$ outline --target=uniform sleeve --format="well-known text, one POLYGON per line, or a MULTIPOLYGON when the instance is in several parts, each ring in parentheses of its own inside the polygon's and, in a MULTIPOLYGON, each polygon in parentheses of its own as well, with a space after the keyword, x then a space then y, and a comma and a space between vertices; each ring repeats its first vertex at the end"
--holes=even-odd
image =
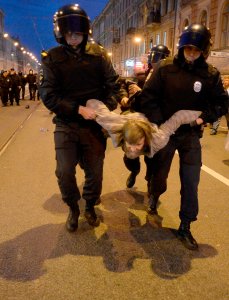
POLYGON ((163 117, 161 112, 160 103, 160 95, 162 95, 163 87, 160 72, 160 68, 158 68, 154 70, 154 71, 147 82, 145 84, 142 91, 135 104, 135 110, 140 112, 144 114, 151 123, 160 124, 163 122, 163 117))
POLYGON ((119 76, 116 73, 112 65, 111 61, 107 56, 103 55, 102 59, 102 63, 104 72, 104 79, 105 99, 105 103, 107 107, 111 110, 113 110, 117 108, 118 101, 120 96, 119 94, 119 90, 120 84, 119 85, 118 80, 119 76))
POLYGON ((52 62, 51 57, 48 55, 42 58, 42 69, 40 75, 39 86, 39 90, 40 96, 44 104, 48 109, 56 114, 61 116, 65 118, 71 117, 76 115, 78 111, 78 107, 77 103, 67 101, 62 94, 60 87, 61 87, 61 83, 59 79, 57 71, 55 70, 55 66, 52 62))
POLYGON ((128 89, 129 98, 133 98, 136 94, 137 93, 141 92, 142 89, 137 85, 138 84, 132 81, 128 81, 127 83, 128 89))
POLYGON ((228 112, 229 98, 228 94, 223 87, 222 81, 221 78, 220 74, 217 70, 217 72, 212 82, 209 94, 208 104, 206 108, 201 115, 200 118, 202 118, 205 123, 211 123, 215 122, 218 118, 224 115, 228 112))
POLYGON ((119 82, 120 86, 119 93, 119 97, 117 101, 120 103, 122 99, 123 98, 125 97, 129 98, 127 87, 126 80, 124 79, 120 79, 119 82))

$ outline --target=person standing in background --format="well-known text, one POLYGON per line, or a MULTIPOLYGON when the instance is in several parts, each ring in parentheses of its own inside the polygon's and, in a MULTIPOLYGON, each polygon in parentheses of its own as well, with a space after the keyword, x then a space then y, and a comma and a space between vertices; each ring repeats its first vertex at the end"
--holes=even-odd
MULTIPOLYGON (((219 119, 212 124, 210 135, 216 135, 222 118, 220 117, 219 119)), ((225 76, 223 79, 223 85, 229 96, 229 77, 225 76)), ((225 115, 227 127, 228 131, 229 129, 229 113, 228 111, 225 115)))
POLYGON ((21 85, 21 95, 20 99, 24 100, 25 98, 25 87, 27 83, 27 75, 24 75, 21 71, 17 73, 19 74, 18 75, 20 79, 21 85))
POLYGON ((9 92, 11 91, 12 84, 11 80, 8 75, 8 71, 6 69, 2 74, 0 78, 0 86, 1 96, 2 104, 3 106, 7 106, 9 96, 9 92))
POLYGON ((12 106, 14 101, 14 99, 18 107, 20 105, 19 103, 20 99, 20 95, 21 83, 20 79, 18 75, 14 69, 15 68, 11 68, 10 72, 9 77, 11 81, 11 87, 9 91, 9 93, 10 105, 12 106))
POLYGON ((34 74, 32 68, 31 70, 30 68, 29 73, 27 76, 27 80, 29 87, 30 100, 35 100, 36 92, 36 75, 34 74))

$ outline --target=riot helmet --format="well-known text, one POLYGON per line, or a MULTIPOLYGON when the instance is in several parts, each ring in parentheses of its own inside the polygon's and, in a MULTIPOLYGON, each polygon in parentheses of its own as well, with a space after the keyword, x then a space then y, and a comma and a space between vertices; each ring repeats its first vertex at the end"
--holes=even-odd
POLYGON ((154 45, 152 48, 148 57, 148 64, 151 65, 152 63, 156 63, 160 60, 165 58, 169 56, 170 52, 167 46, 160 44, 158 45, 154 45))
POLYGON ((186 46, 193 46, 197 48, 202 52, 203 56, 206 59, 208 57, 211 45, 212 45, 211 34, 209 29, 205 26, 201 24, 193 24, 186 27, 185 28, 182 33, 179 40, 178 47, 179 50, 186 46))
POLYGON ((84 41, 83 39, 84 44, 86 44, 88 36, 90 29, 90 22, 89 18, 84 10, 77 4, 70 4, 62 7, 56 12, 53 18, 54 32, 55 37, 57 42, 61 44, 66 44, 65 35, 68 33, 79 33, 84 35, 84 41))

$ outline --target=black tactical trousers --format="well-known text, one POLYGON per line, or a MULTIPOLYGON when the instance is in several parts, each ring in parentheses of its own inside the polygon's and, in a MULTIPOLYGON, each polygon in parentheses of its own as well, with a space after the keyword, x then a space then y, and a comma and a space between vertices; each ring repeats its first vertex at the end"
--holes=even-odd
POLYGON ((9 89, 3 88, 1 90, 1 98, 3 105, 7 105, 9 92, 9 89))
POLYGON ((56 174, 63 201, 67 203, 70 206, 74 205, 81 197, 76 178, 76 167, 80 160, 82 162, 85 174, 85 182, 83 188, 82 196, 86 201, 86 209, 94 206, 95 202, 100 196, 102 188, 103 170, 103 163, 105 155, 106 144, 106 140, 103 135, 100 128, 93 121, 93 126, 89 127, 81 127, 75 123, 73 126, 63 125, 57 125, 54 134, 57 166, 56 167, 56 174))
POLYGON ((36 85, 34 84, 29 84, 29 88, 30 100, 35 100, 36 92, 36 85))
POLYGON ((15 98, 15 101, 18 105, 19 103, 20 94, 19 96, 20 92, 20 91, 18 87, 13 87, 9 93, 10 103, 13 104, 15 98))
POLYGON ((178 150, 180 165, 179 175, 180 175, 181 188, 180 193, 181 197, 180 210, 179 215, 181 220, 190 222, 197 220, 198 208, 198 186, 200 178, 201 162, 201 149, 198 132, 191 130, 187 133, 181 133, 178 135, 173 135, 166 146, 153 156, 151 165, 152 175, 150 184, 151 186, 151 192, 154 198, 158 199, 160 195, 166 191, 167 187, 167 180, 173 158, 176 150, 178 150))

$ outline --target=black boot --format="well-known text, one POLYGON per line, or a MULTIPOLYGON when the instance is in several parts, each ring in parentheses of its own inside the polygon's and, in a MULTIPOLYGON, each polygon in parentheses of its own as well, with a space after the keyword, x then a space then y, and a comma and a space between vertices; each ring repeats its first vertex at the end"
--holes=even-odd
POLYGON ((78 226, 78 219, 80 214, 80 210, 79 209, 78 204, 74 205, 73 207, 69 207, 69 213, 66 223, 66 228, 69 232, 73 232, 77 230, 78 226))
POLYGON ((96 206, 101 204, 101 198, 99 197, 95 202, 95 204, 96 206))
POLYGON ((137 174, 138 176, 138 171, 137 173, 135 172, 131 172, 127 179, 126 184, 127 188, 131 188, 134 186, 136 179, 137 174))
POLYGON ((150 180, 147 180, 147 195, 150 199, 151 191, 151 185, 150 180))
POLYGON ((89 207, 91 208, 86 208, 85 211, 84 215, 89 225, 90 225, 94 227, 98 227, 100 225, 100 221, 95 212, 95 211, 94 207, 89 207))
POLYGON ((181 221, 179 228, 177 232, 177 236, 179 240, 183 243, 186 248, 190 250, 196 250, 198 249, 198 245, 196 241, 193 237, 190 230, 190 222, 187 222, 181 221))
POLYGON ((158 215, 157 206, 159 198, 155 196, 151 195, 150 194, 149 201, 148 214, 153 215, 158 215))

